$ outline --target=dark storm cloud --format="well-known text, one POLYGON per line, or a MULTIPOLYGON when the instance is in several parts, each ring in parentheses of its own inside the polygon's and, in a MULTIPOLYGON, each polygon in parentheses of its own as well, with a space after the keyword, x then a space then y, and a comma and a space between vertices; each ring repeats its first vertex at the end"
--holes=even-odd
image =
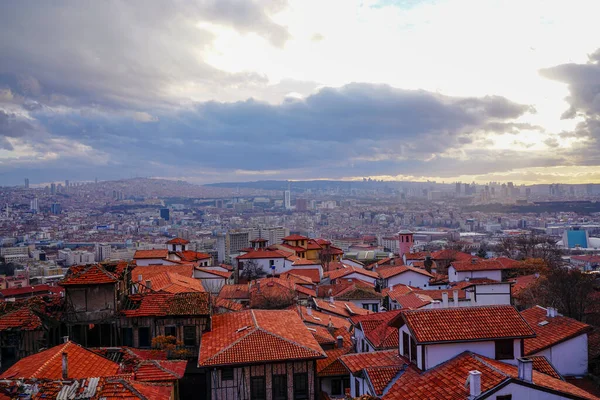
MULTIPOLYGON (((47 130, 70 140, 74 140, 110 155, 114 162, 128 168, 144 165, 152 174, 164 176, 164 169, 172 167, 201 174, 202 169, 262 171, 266 170, 287 171, 302 169, 308 177, 332 176, 343 177, 350 173, 387 174, 413 173, 424 168, 434 175, 456 170, 447 165, 457 161, 440 154, 452 151, 460 152, 463 145, 473 143, 476 133, 493 122, 500 129, 503 124, 530 111, 529 107, 511 102, 499 97, 481 98, 454 98, 423 91, 400 90, 384 85, 352 84, 339 88, 326 88, 303 100, 293 100, 274 105, 254 100, 232 103, 206 102, 184 111, 158 114, 155 122, 141 123, 129 118, 99 113, 90 115, 78 113, 67 114, 33 113, 47 130), (161 166, 153 167, 149 161, 159 161, 161 166)), ((465 171, 472 167, 466 163, 460 163, 465 171)))
POLYGON ((213 34, 197 26, 201 21, 225 25, 243 33, 254 32, 266 38, 275 45, 282 46, 289 37, 287 30, 271 21, 267 14, 280 9, 285 5, 278 1, 211 0, 166 2, 154 0, 134 1, 68 1, 36 2, 32 1, 2 2, 0 8, 0 88, 7 85, 17 95, 51 105, 65 105, 71 107, 86 105, 118 108, 123 106, 137 108, 176 105, 181 99, 172 94, 180 85, 197 87, 201 91, 215 94, 229 87, 266 82, 264 77, 250 73, 229 74, 206 64, 198 54, 212 43, 213 34))

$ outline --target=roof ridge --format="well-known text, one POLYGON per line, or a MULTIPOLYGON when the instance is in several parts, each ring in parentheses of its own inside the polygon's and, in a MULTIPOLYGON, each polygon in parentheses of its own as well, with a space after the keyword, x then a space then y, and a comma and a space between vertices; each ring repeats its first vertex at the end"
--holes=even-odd
MULTIPOLYGON (((204 363, 209 360, 214 358, 228 350, 244 339, 252 333, 254 333, 258 328, 255 326, 254 328, 250 328, 245 330, 246 333, 241 336, 239 338, 212 355, 212 356, 206 359, 203 363, 204 363)), ((249 310, 250 315, 251 314, 253 319, 254 319, 253 310, 249 310)))
POLYGON ((48 366, 49 363, 55 359, 58 355, 63 353, 65 349, 67 346, 73 342, 69 341, 62 346, 49 358, 31 375, 31 378, 35 378, 38 373, 41 373, 44 368, 48 366))
MULTIPOLYGON (((146 361, 151 361, 155 366, 164 372, 172 375, 178 378, 178 377, 175 372, 170 370, 166 368, 161 365, 160 361, 170 361, 168 360, 148 360, 146 361)), ((142 363, 140 365, 144 363, 142 361, 142 363)))

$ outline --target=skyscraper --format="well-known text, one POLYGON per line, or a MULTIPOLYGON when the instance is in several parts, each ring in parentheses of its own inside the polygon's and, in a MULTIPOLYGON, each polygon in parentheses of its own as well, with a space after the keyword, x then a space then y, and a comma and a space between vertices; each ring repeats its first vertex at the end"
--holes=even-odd
POLYGON ((51 183, 50 190, 51 195, 55 195, 56 193, 56 185, 55 183, 51 183))
POLYGON ((25 178, 24 181, 25 188, 28 189, 29 187, 29 178, 25 178))
POLYGON ((169 221, 170 217, 170 213, 168 208, 161 208, 160 211, 160 217, 166 221, 169 221))
POLYGON ((284 206, 286 210, 292 209, 291 208, 291 192, 290 190, 286 190, 285 192, 284 190, 284 206))
POLYGON ((39 211, 39 207, 38 198, 36 197, 30 201, 30 210, 36 213, 39 211))

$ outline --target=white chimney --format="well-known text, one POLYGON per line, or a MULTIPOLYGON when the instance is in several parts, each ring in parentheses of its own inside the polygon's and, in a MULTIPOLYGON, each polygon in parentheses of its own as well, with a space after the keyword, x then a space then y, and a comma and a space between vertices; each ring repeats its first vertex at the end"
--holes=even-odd
POLYGON ((458 290, 453 290, 453 299, 454 307, 459 307, 459 301, 458 290))
POLYGON ((389 290, 392 291, 393 291, 394 287, 393 283, 392 285, 389 286, 389 290))
POLYGON ((329 296, 329 302, 330 304, 334 304, 334 300, 333 296, 329 296))
POLYGON ((442 292, 442 307, 444 308, 448 308, 448 292, 442 292))
POLYGON ((152 285, 151 280, 146 280, 146 282, 145 286, 149 289, 153 288, 152 287, 152 285))
POLYGON ((481 393, 481 372, 480 372, 476 370, 471 370, 473 371, 469 371, 469 378, 468 376, 469 382, 470 394, 471 398, 478 397, 481 393))
POLYGON ((436 300, 432 301, 432 308, 436 309, 439 308, 440 308, 440 303, 441 305, 440 301, 436 300))
POLYGON ((306 310, 307 314, 307 315, 312 316, 312 309, 309 305, 309 308, 308 306, 306 310))
POLYGON ((525 358, 519 358, 518 361, 518 375, 519 379, 524 381, 527 382, 532 382, 533 366, 533 362, 531 359, 525 358))
POLYGON ((476 302, 474 292, 470 291, 468 293, 467 291, 469 298, 471 307, 476 305, 476 302))
POLYGON ((63 352, 62 355, 62 378, 63 380, 67 380, 68 378, 68 354, 65 352, 63 352))
POLYGON ((140 284, 143 280, 143 276, 142 274, 138 274, 138 282, 140 282, 140 284))

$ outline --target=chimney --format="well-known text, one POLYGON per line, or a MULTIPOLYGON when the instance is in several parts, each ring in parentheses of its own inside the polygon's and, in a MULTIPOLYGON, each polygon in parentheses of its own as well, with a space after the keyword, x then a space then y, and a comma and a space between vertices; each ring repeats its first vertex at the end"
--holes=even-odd
POLYGON ((152 289, 152 285, 151 280, 146 280, 146 284, 145 285, 148 289, 152 289))
POLYGON ((471 260, 471 264, 476 264, 478 261, 478 259, 476 258, 472 258, 471 260))
POLYGON ((393 291, 394 287, 394 285, 390 285, 389 287, 389 291, 393 291))
POLYGON ((459 307, 459 301, 458 290, 453 290, 453 302, 454 307, 459 307))
POLYGON ((442 307, 444 308, 448 308, 448 292, 442 292, 442 307))
POLYGON ((470 398, 474 398, 480 395, 481 393, 481 372, 480 372, 476 370, 471 370, 473 371, 469 371, 468 384, 469 384, 470 392, 470 398))
POLYGON ((436 300, 432 301, 432 308, 436 309, 439 308, 440 308, 440 301, 436 300))
POLYGON ((337 346, 338 348, 342 348, 344 344, 344 341, 342 336, 337 336, 337 346))
POLYGON ((552 307, 547 307, 546 312, 546 316, 550 318, 552 317, 552 307))
POLYGON ((532 382, 533 367, 533 362, 531 359, 525 358, 519 358, 518 361, 518 375, 519 379, 524 381, 527 382, 532 382))
POLYGON ((329 296, 329 302, 330 304, 334 304, 334 300, 333 296, 329 296))
POLYGON ((470 302, 471 307, 472 306, 476 305, 476 302, 474 292, 470 291, 467 291, 470 302))
POLYGON ((306 310, 307 315, 312 316, 312 309, 309 305, 306 310))
POLYGON ((63 338, 63 343, 67 343, 69 340, 69 336, 65 336, 61 337, 63 338))
POLYGON ((138 274, 138 282, 142 282, 143 280, 143 276, 142 274, 138 274))
POLYGON ((256 286, 257 292, 261 293, 260 292, 260 281, 256 281, 256 286))
POLYGON ((62 355, 62 378, 63 380, 67 380, 68 378, 68 354, 65 352, 63 352, 62 355))

